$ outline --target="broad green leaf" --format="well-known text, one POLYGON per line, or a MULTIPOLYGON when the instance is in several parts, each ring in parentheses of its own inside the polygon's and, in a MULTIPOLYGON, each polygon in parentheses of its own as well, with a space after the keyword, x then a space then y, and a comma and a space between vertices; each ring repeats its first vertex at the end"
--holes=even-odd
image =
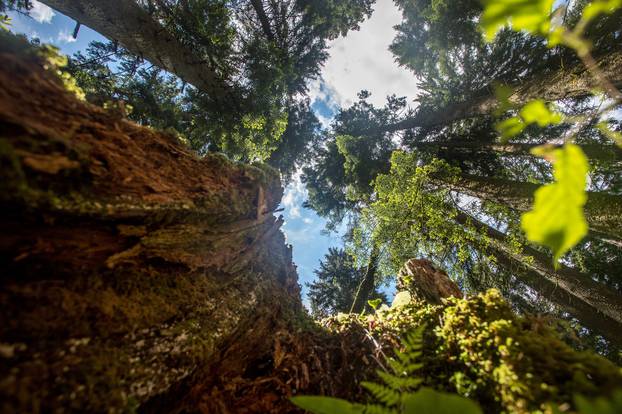
POLYGON ((357 404, 353 404, 345 400, 331 397, 313 396, 300 396, 298 397, 291 397, 290 399, 296 406, 315 414, 362 414, 364 411, 364 406, 357 404))
POLYGON ((495 126, 496 130, 500 133, 503 141, 506 141, 522 132, 526 126, 522 119, 518 117, 512 117, 497 123, 495 126))
POLYGON ((427 388, 423 388, 416 393, 406 396, 403 401, 403 414, 482 414, 481 408, 473 401, 455 394, 440 392, 427 388))
POLYGON ((561 114, 550 111, 549 109, 543 100, 535 100, 528 103, 521 109, 520 114, 523 120, 527 124, 537 123, 539 127, 543 127, 554 124, 559 124, 562 119, 561 114))
POLYGON ((563 148, 546 151, 540 148, 534 152, 538 155, 542 155, 553 162, 555 182, 541 187, 536 191, 533 210, 522 215, 522 228, 530 241, 549 247, 553 252, 556 263, 560 257, 579 242, 587 234, 588 226, 584 216, 583 209, 587 199, 586 190, 586 178, 589 166, 587 159, 581 148, 573 144, 566 144, 563 148))
POLYGON ((496 129, 501 135, 502 141, 506 141, 522 132, 528 125, 535 124, 541 127, 545 127, 549 125, 559 124, 562 120, 561 114, 551 111, 543 100, 534 100, 524 105, 519 113, 520 117, 511 117, 500 122, 495 125, 496 129))
POLYGON ((377 299, 369 300, 368 301, 369 306, 371 306, 375 311, 382 302, 382 299, 378 298, 377 299))
POLYGON ((487 40, 492 41, 500 29, 511 24, 512 29, 516 31, 525 30, 534 34, 545 34, 549 32, 550 28, 550 17, 554 0, 482 0, 484 11, 482 15, 481 22, 487 40))
POLYGON ((622 390, 617 390, 610 399, 600 398, 589 400, 584 397, 577 395, 573 398, 580 414, 617 414, 622 413, 622 390))

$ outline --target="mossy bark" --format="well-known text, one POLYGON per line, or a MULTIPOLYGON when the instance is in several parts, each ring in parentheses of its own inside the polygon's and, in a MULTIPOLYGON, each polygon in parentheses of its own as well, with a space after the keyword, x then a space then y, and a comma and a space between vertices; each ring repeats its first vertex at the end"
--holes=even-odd
POLYGON ((165 401, 178 408, 186 391, 211 378, 210 367, 223 362, 229 352, 238 355, 226 368, 243 371, 249 362, 270 352, 277 327, 293 323, 302 313, 296 272, 279 226, 283 223, 272 215, 283 195, 278 176, 273 170, 234 163, 217 154, 200 159, 169 136, 140 126, 78 100, 63 88, 37 57, 20 57, 2 48, 0 76, 0 207, 0 268, 0 412, 123 412, 165 401))

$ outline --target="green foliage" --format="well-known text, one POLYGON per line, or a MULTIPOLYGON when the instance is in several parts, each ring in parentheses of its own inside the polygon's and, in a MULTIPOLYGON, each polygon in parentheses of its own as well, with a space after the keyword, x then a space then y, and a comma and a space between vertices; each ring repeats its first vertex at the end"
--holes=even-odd
POLYGON ((580 414, 616 414, 622 412, 622 390, 619 390, 614 393, 611 399, 603 398, 599 398, 591 400, 578 394, 575 398, 575 403, 580 414))
POLYGON ((557 112, 551 111, 547 105, 543 100, 538 99, 525 104, 519 113, 519 117, 512 117, 500 122, 496 126, 497 130, 501 135, 502 139, 506 141, 511 138, 521 133, 528 125, 535 124, 542 128, 551 125, 559 124, 562 120, 562 115, 557 112))
MULTIPOLYGON (((589 231, 583 212, 583 207, 586 202, 585 186, 588 169, 587 159, 581 148, 567 143, 563 149, 551 151, 543 149, 533 154, 544 156, 553 161, 556 182, 542 187, 536 192, 533 210, 523 215, 522 226, 529 240, 550 247, 553 251, 556 261, 579 242, 589 231)), ((483 0, 484 8, 481 24, 490 42, 501 28, 509 25, 516 31, 522 30, 547 38, 550 46, 562 44, 574 49, 603 91, 607 93, 611 98, 619 100, 622 95, 608 82, 597 68, 590 54, 591 45, 583 36, 588 25, 598 16, 605 13, 610 14, 622 6, 622 0, 597 0, 586 3, 580 18, 572 30, 557 22, 553 28, 551 11, 554 0, 483 0)), ((542 128, 560 123, 562 119, 561 115, 550 111, 544 100, 536 100, 527 104, 520 110, 519 117, 513 117, 498 123, 496 127, 503 140, 507 140, 523 132, 528 125, 535 124, 542 128)), ((618 142, 618 135, 601 122, 598 127, 603 134, 618 142)), ((581 116, 566 120, 579 126, 591 120, 589 116, 581 116)), ((507 108, 508 94, 506 90, 500 98, 501 108, 507 108)), ((596 111, 600 117, 608 108, 596 111)))
POLYGON ((622 147, 622 133, 615 131, 611 130, 608 125, 604 122, 600 122, 597 126, 597 127, 606 137, 610 139, 614 142, 620 147, 622 147))
POLYGON ((488 41, 492 41, 501 28, 511 23, 512 28, 517 31, 524 30, 534 34, 547 34, 551 28, 550 17, 554 0, 481 0, 484 5, 484 10, 481 20, 481 24, 485 32, 488 41))
POLYGON ((451 414, 482 414, 481 408, 474 402, 466 398, 453 394, 439 392, 425 388, 417 392, 404 398, 404 413, 410 413, 414 414, 418 413, 451 414))
POLYGON ((298 397, 292 397, 291 400, 294 404, 301 408, 316 414, 364 414, 363 406, 351 403, 341 399, 328 397, 312 396, 300 396, 298 397))
POLYGON ((449 413, 462 412, 466 414, 482 414, 481 410, 477 404, 463 397, 454 394, 439 392, 429 388, 418 389, 424 380, 416 376, 423 366, 419 361, 422 356, 424 324, 405 334, 401 342, 402 351, 395 349, 395 356, 386 360, 393 373, 379 370, 378 375, 384 384, 365 381, 360 384, 371 393, 377 403, 364 405, 349 403, 343 400, 326 397, 293 397, 291 402, 315 414, 340 414, 344 413, 381 414, 449 413))
MULTIPOLYGON (((319 268, 314 271, 316 278, 313 282, 307 284, 309 291, 308 295, 311 307, 311 311, 314 316, 319 318, 343 312, 349 312, 361 280, 365 274, 365 269, 358 267, 352 257, 346 251, 330 247, 328 252, 320 263, 319 268)), ((379 304, 386 300, 386 296, 378 290, 377 285, 370 297, 374 298, 371 302, 379 304)))
POLYGON ((9 31, 11 24, 11 18, 7 15, 0 15, 0 30, 2 30, 9 31))
POLYGON ((466 299, 450 298, 437 307, 416 300, 406 306, 382 309, 371 315, 346 315, 331 319, 327 325, 337 332, 353 329, 352 325, 359 326, 383 344, 399 344, 400 353, 410 352, 403 344, 404 334, 423 325, 427 326, 420 342, 421 348, 415 350, 414 357, 405 363, 396 355, 392 359, 403 365, 400 369, 406 370, 409 364, 419 364, 410 376, 396 375, 389 365, 390 372, 378 371, 384 387, 393 388, 386 382, 398 378, 392 387, 411 386, 421 392, 418 387, 425 387, 466 397, 479 403, 485 412, 526 414, 546 412, 549 405, 564 406, 570 411, 576 408, 574 394, 609 397, 612 392, 622 386, 622 372, 619 367, 591 352, 579 352, 566 345, 541 317, 519 318, 496 289, 466 299), (418 381, 403 385, 404 380, 418 381))
POLYGON ((552 249, 556 261, 565 253, 579 242, 587 234, 588 226, 583 213, 583 207, 587 199, 585 191, 586 185, 586 178, 589 166, 586 157, 583 152, 578 146, 571 144, 566 144, 563 148, 551 150, 541 147, 537 154, 542 155, 551 160, 554 166, 554 172, 555 182, 541 187, 536 191, 533 210, 523 215, 522 220, 522 227, 526 233, 529 240, 546 246, 552 249))

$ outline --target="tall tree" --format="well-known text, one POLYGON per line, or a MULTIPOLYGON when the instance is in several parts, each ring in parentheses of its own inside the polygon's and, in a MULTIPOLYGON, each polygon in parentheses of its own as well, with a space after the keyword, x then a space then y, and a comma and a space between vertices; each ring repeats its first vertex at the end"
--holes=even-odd
MULTIPOLYGON (((319 268, 315 270, 316 280, 308 284, 310 301, 312 314, 318 317, 324 317, 341 312, 346 313, 350 312, 356 297, 358 289, 367 274, 367 269, 362 269, 357 267, 351 255, 342 249, 330 248, 328 252, 320 263, 319 268)), ((365 297, 382 299, 386 301, 386 296, 378 291, 376 283, 372 282, 371 293, 365 297)), ((356 312, 362 311, 367 305, 366 298, 361 307, 357 306, 356 312)))

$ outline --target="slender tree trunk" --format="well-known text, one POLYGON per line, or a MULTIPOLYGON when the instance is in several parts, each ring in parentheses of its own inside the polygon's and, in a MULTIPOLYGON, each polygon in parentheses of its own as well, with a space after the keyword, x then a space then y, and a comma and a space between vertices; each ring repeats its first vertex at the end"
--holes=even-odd
POLYGON ((274 41, 274 35, 270 26, 270 23, 266 14, 263 4, 262 0, 251 0, 251 3, 257 15, 261 25, 262 29, 268 40, 274 41))
MULTIPOLYGON (((452 185, 456 191, 482 199, 500 204, 522 212, 530 210, 532 206, 534 193, 541 186, 538 184, 464 174, 452 185)), ((611 239, 622 240, 622 196, 603 192, 588 192, 588 200, 585 207, 585 214, 591 228, 603 235, 608 235, 611 239)))
MULTIPOLYGON (((543 99, 547 101, 552 101, 590 96, 596 85, 591 75, 581 63, 569 68, 559 68, 558 72, 535 75, 521 85, 512 85, 516 91, 508 98, 510 102, 516 105, 521 106, 533 99, 543 99)), ((392 132, 415 128, 426 128, 444 125, 457 120, 484 115, 491 115, 497 107, 498 103, 493 88, 487 88, 474 96, 466 102, 454 103, 439 110, 434 110, 427 108, 420 108, 414 116, 395 123, 357 132, 361 134, 370 134, 386 132, 392 132)), ((622 52, 614 52, 600 58, 598 63, 607 78, 618 88, 622 88, 622 73, 619 69, 622 65, 622 52)))
POLYGON ((363 278, 358 288, 349 313, 360 313, 365 309, 368 300, 375 287, 375 278, 379 262, 380 254, 379 248, 374 243, 373 245, 368 264, 363 278))
POLYGON ((111 40, 116 41, 125 48, 135 55, 143 58, 160 68, 175 74, 185 81, 191 84, 217 101, 231 104, 231 90, 221 75, 210 66, 209 57, 197 53, 197 50, 179 42, 174 36, 134 0, 43 0, 45 4, 89 27, 111 40))
MULTIPOLYGON (((502 155, 531 155, 530 151, 542 144, 520 143, 510 143, 504 144, 491 142, 475 141, 454 141, 450 142, 422 142, 414 143, 413 146, 419 149, 438 152, 475 154, 488 153, 498 153, 502 155)), ((615 145, 589 144, 578 145, 590 159, 604 161, 618 161, 622 160, 622 149, 615 145)))
POLYGON ((568 312, 578 319, 584 326, 597 332, 618 345, 622 345, 622 295, 593 280, 590 276, 570 267, 561 264, 557 270, 553 266, 553 258, 529 246, 524 246, 523 253, 517 254, 510 249, 507 236, 503 233, 467 214, 458 211, 455 221, 462 225, 471 225, 476 229, 490 238, 492 242, 485 247, 488 254, 493 254, 500 265, 513 271, 524 283, 531 287, 541 295, 557 305, 564 311, 568 312))

